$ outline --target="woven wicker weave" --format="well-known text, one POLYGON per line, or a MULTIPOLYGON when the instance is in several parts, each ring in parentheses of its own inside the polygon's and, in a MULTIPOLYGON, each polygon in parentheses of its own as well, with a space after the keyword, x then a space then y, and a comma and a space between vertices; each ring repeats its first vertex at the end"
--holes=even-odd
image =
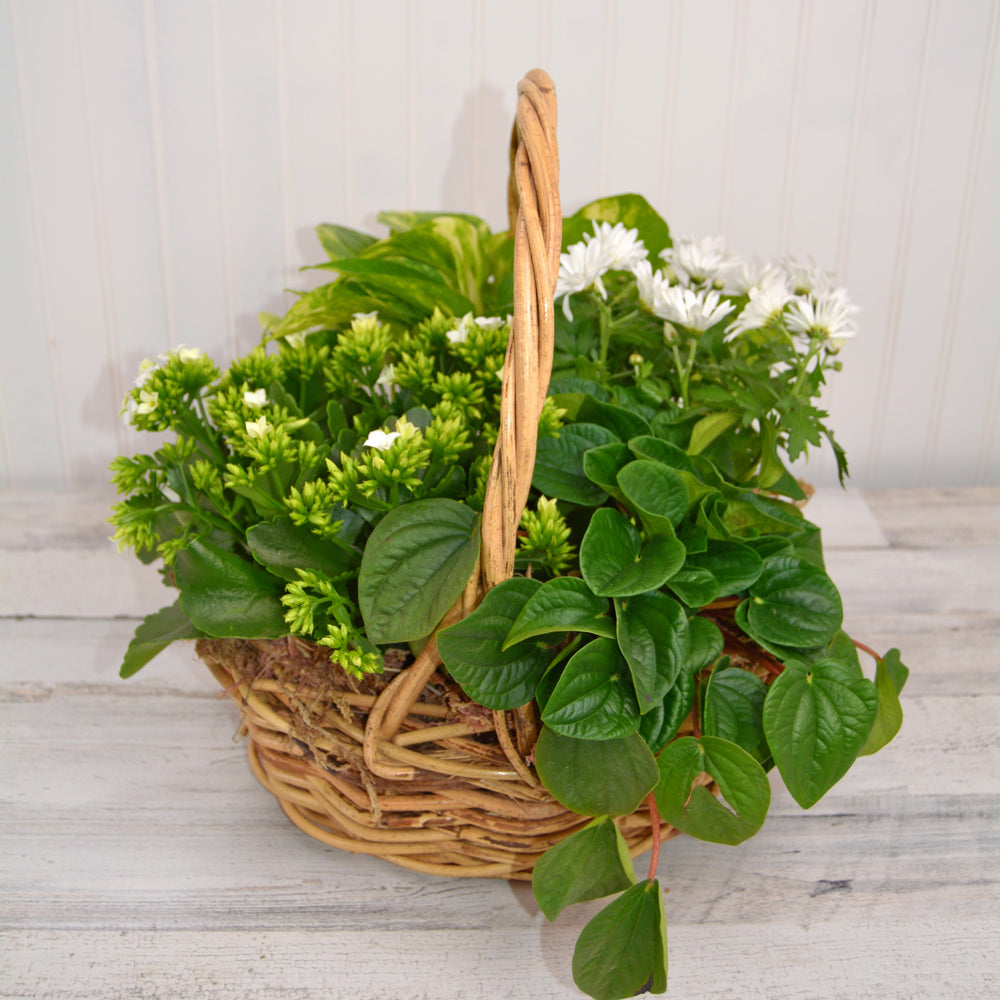
MULTIPOLYGON (((378 855, 401 866, 430 873, 526 880, 541 853, 588 821, 553 800, 529 765, 539 726, 533 704, 511 712, 494 712, 471 703, 454 683, 438 672, 440 661, 433 636, 413 663, 358 682, 331 668, 326 650, 296 638, 266 641, 200 640, 197 652, 241 708, 252 769, 298 827, 325 843, 351 851, 378 855)), ((555 91, 548 74, 535 69, 521 81, 511 146, 510 221, 515 238, 514 279, 515 315, 504 367, 499 434, 484 505, 481 560, 462 596, 441 625, 448 624, 471 612, 489 588, 512 575, 516 532, 528 495, 535 458, 538 416, 547 390, 553 351, 553 297, 561 242, 555 91)), ((649 848, 652 840, 649 812, 642 809, 617 821, 634 856, 649 848)), ((662 838, 677 832, 664 824, 662 838)))

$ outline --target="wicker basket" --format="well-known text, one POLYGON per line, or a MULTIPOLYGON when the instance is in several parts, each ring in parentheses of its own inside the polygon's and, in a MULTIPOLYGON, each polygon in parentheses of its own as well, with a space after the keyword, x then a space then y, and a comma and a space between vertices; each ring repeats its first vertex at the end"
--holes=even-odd
MULTIPOLYGON (((196 651, 241 709, 252 770, 298 827, 322 842, 350 851, 377 855, 403 867, 434 874, 529 880, 535 861, 549 847, 589 822, 556 802, 536 777, 530 763, 539 725, 533 704, 511 712, 492 711, 470 702, 442 672, 434 636, 411 664, 388 663, 384 674, 357 681, 331 666, 325 649, 296 638, 265 641, 199 640, 196 651)), ((504 366, 499 435, 484 505, 481 560, 462 596, 441 625, 448 624, 471 612, 489 588, 512 575, 516 531, 528 494, 534 465, 539 411, 546 393, 552 361, 554 291, 561 241, 555 92, 548 74, 534 69, 520 83, 511 147, 510 222, 515 236, 514 323, 504 366)), ((645 807, 617 821, 634 856, 648 849, 653 841, 650 813, 645 807)), ((664 823, 661 840, 678 832, 664 823)))

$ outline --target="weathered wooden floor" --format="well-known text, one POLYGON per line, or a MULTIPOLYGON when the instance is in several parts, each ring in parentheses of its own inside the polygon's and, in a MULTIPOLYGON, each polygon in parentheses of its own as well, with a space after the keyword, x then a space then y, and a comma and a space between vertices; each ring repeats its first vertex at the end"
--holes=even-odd
MULTIPOLYGON (((8 494, 0 498, 0 852, 0 996, 36 1000, 156 998, 379 1000, 525 1000, 575 997, 569 961, 577 932, 600 904, 579 906, 547 925, 525 885, 421 876, 369 858, 332 851, 297 832, 249 773, 241 746, 232 741, 238 715, 186 644, 174 646, 128 682, 117 679, 118 662, 138 618, 169 601, 154 574, 107 543, 105 497, 8 494)), ((875 648, 901 647, 912 674, 904 695, 905 725, 893 745, 865 760, 808 814, 777 788, 769 819, 756 839, 734 849, 678 838, 661 854, 660 879, 669 887, 670 995, 675 1000, 931 1000, 1000 996, 1000 872, 998 756, 1000 741, 1000 490, 819 494, 810 515, 824 526, 830 572, 843 593, 849 631, 875 648)))

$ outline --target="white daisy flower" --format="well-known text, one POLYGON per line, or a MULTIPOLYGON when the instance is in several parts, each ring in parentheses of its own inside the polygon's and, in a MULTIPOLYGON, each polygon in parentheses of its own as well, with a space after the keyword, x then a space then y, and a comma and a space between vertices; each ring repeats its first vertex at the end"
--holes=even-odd
POLYGON ((265 416, 261 416, 257 421, 245 421, 245 429, 248 436, 252 438, 261 438, 271 428, 265 416))
POLYGON ((850 302, 845 289, 838 288, 823 294, 810 298, 797 299, 789 305, 785 322, 789 330, 807 337, 839 342, 856 336, 858 331, 853 316, 861 310, 850 302))
POLYGON ((633 266, 632 271, 636 279, 637 289, 641 302, 647 309, 656 314, 657 303, 661 301, 663 289, 669 286, 660 270, 653 272, 650 262, 646 259, 639 262, 633 266))
POLYGON ((252 409, 259 409, 268 403, 268 401, 265 388, 254 391, 245 390, 243 394, 243 400, 245 404, 252 409))
POLYGON ((823 295, 832 291, 834 287, 835 275, 831 270, 819 268, 811 258, 807 264, 801 264, 793 258, 786 255, 780 259, 780 266, 786 277, 788 286, 796 295, 823 295))
POLYGON ((399 431, 387 432, 380 429, 372 430, 363 443, 362 447, 369 448, 374 448, 380 451, 385 451, 389 449, 394 441, 402 435, 399 431))
POLYGON ((750 262, 733 254, 733 258, 720 276, 722 280, 722 290, 726 295, 743 297, 748 295, 752 288, 769 283, 779 276, 779 270, 771 263, 750 262))
POLYGON ((609 222, 598 223, 593 221, 594 236, 584 238, 599 243, 606 265, 605 270, 630 270, 641 261, 647 259, 648 253, 642 240, 638 239, 638 232, 637 228, 627 229, 621 221, 612 226, 609 222))
POLYGON ((737 335, 748 330, 765 328, 781 316, 785 306, 793 297, 785 282, 784 276, 779 274, 762 284, 750 289, 748 303, 734 322, 727 330, 728 337, 737 335))
POLYGON ((660 297, 654 308, 654 314, 672 324, 691 330, 704 331, 722 320, 735 308, 731 303, 720 300, 720 292, 713 290, 704 290, 698 291, 678 285, 662 287, 660 297))
POLYGON ((560 265, 555 292, 555 299, 563 295, 563 312, 571 322, 573 318, 570 306, 570 295, 594 287, 603 298, 608 298, 601 279, 607 269, 601 244, 595 240, 591 239, 571 245, 566 252, 560 255, 560 265))
POLYGON ((135 408, 135 413, 142 415, 151 413, 156 409, 158 402, 158 393, 155 391, 149 391, 145 389, 140 389, 139 396, 139 401, 135 408))
POLYGON ((685 285, 696 283, 713 283, 729 265, 734 255, 725 248, 723 237, 719 236, 697 240, 688 236, 681 236, 676 239, 673 246, 663 250, 659 256, 674 268, 680 282, 685 285))

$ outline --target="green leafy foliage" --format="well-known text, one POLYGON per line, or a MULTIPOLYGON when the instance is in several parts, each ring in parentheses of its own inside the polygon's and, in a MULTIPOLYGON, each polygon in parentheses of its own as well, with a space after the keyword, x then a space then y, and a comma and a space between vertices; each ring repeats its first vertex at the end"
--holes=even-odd
POLYGON ((127 678, 133 675, 174 640, 197 638, 201 633, 190 621, 177 602, 145 617, 137 629, 126 651, 120 673, 121 678, 127 678))
POLYGON ((376 642, 395 642, 421 638, 431 632, 464 589, 479 555, 480 537, 476 513, 465 506, 449 499, 427 499, 398 508, 386 514, 373 531, 361 563, 358 579, 359 603, 369 637, 376 642))
POLYGON ((536 864, 532 874, 532 888, 539 907, 549 920, 554 920, 565 907, 575 903, 599 898, 625 890, 636 882, 627 846, 618 828, 609 817, 599 817, 548 850, 536 864))
POLYGON ((615 638, 615 624, 610 614, 611 606, 607 598, 597 597, 582 579, 574 577, 557 577, 541 585, 525 603, 504 642, 505 648, 534 636, 555 632, 582 632, 615 638))
POLYGON ((803 809, 811 807, 844 776, 865 745, 873 726, 878 709, 879 697, 874 685, 857 671, 838 660, 821 659, 811 664, 789 659, 782 674, 771 685, 763 708, 763 725, 769 748, 786 787, 803 809))

